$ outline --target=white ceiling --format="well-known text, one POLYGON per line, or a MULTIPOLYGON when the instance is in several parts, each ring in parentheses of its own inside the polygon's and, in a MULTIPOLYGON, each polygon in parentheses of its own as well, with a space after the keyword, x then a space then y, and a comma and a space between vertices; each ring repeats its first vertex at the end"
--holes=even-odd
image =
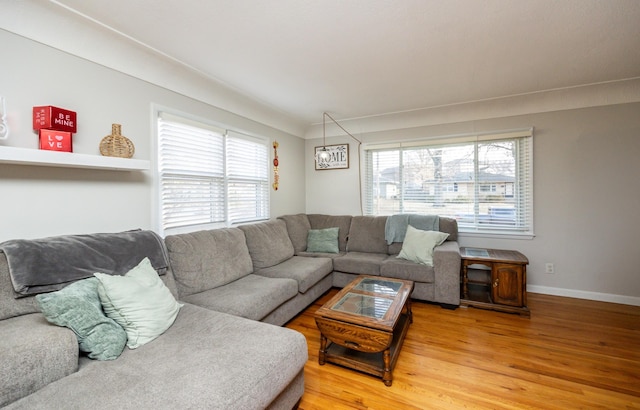
POLYGON ((112 0, 106 1, 58 0, 54 2, 85 16, 198 71, 215 81, 308 124, 320 122, 324 110, 339 119, 357 118, 455 104, 640 77, 640 0, 255 0, 187 0, 175 1, 143 0, 112 0))

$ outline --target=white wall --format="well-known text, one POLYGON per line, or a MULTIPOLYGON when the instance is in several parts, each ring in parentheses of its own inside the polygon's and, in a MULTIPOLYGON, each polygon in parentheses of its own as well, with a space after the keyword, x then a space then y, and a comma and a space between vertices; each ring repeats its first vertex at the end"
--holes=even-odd
MULTIPOLYGON (((271 215, 275 217, 282 214, 304 212, 304 141, 295 136, 119 72, 5 31, 0 29, 0 43, 3 47, 3 58, 0 67, 0 95, 5 96, 11 135, 8 140, 0 141, 0 145, 37 149, 37 136, 32 129, 31 116, 32 106, 52 105, 77 111, 78 132, 73 136, 74 152, 99 155, 98 147, 102 138, 111 133, 111 123, 121 123, 123 135, 134 141, 137 159, 153 159, 152 105, 156 104, 182 111, 250 133, 262 135, 279 142, 280 172, 280 190, 271 192, 271 215)), ((153 172, 121 172, 0 164, 0 241, 17 238, 31 238, 70 233, 108 232, 137 228, 155 228, 152 209, 154 205, 153 172)))
MULTIPOLYGON (((534 126, 534 208, 535 238, 531 240, 509 240, 461 236, 460 245, 521 250, 529 258, 528 283, 530 291, 627 303, 640 305, 640 280, 637 256, 637 238, 640 233, 640 182, 640 103, 613 105, 401 129, 393 131, 358 133, 357 126, 347 128, 366 143, 528 127, 534 126), (556 274, 544 274, 544 266, 548 261, 555 264, 556 274)), ((359 214, 358 181, 356 143, 347 136, 327 138, 327 144, 351 143, 351 166, 350 170, 314 171, 313 147, 322 144, 320 139, 306 140, 307 167, 307 212, 359 214)))

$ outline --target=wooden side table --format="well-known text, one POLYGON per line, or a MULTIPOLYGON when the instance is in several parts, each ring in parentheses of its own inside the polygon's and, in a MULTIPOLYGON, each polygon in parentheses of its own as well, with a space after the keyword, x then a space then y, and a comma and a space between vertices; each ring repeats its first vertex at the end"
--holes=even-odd
POLYGON ((526 285, 526 266, 529 260, 518 251, 462 247, 460 249, 462 262, 461 275, 461 305, 512 313, 517 313, 523 316, 530 317, 530 312, 527 306, 526 285))

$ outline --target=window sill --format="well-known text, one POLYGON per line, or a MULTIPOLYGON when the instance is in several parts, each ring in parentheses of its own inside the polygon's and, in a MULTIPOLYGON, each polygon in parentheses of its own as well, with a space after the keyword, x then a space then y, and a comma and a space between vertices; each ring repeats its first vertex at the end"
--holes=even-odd
POLYGON ((478 238, 501 239, 526 240, 531 240, 535 238, 535 234, 530 232, 504 232, 488 231, 484 232, 476 231, 467 231, 459 230, 458 237, 463 238, 478 238))

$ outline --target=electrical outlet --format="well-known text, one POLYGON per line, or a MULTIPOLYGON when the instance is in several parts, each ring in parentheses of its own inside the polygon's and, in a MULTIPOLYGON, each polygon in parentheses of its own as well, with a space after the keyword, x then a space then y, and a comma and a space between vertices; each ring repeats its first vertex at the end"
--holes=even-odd
POLYGON ((545 266, 545 272, 548 274, 554 274, 555 272, 555 268, 553 263, 546 263, 545 266))

